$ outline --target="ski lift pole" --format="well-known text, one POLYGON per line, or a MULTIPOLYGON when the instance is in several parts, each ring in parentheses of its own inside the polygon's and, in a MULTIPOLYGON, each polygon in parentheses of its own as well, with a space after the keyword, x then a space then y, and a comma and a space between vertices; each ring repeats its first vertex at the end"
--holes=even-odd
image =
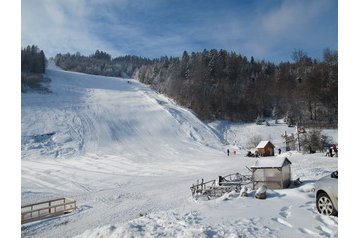
POLYGON ((299 135, 300 133, 298 129, 298 122, 296 125, 297 140, 298 147, 298 151, 300 151, 300 144, 299 135))

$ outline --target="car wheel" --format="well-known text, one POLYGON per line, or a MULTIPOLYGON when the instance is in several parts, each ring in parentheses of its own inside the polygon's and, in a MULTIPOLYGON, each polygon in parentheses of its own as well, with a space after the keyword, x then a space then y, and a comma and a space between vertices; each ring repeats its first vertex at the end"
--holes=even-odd
POLYGON ((338 213, 333 204, 331 200, 327 194, 323 192, 322 192, 318 194, 316 201, 316 205, 319 212, 324 215, 332 215, 336 216, 338 213))

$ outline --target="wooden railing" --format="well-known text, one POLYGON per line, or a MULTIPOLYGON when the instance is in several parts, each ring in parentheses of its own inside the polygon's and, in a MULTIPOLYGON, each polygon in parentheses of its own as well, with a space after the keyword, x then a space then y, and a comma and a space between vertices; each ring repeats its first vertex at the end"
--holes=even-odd
POLYGON ((190 188, 192 192, 193 196, 196 193, 202 193, 208 190, 208 189, 212 189, 215 185, 216 184, 216 180, 211 180, 206 182, 205 183, 203 179, 202 179, 201 183, 197 182, 197 184, 193 184, 190 188))
POLYGON ((215 197, 222 196, 224 193, 232 191, 241 189, 241 186, 246 185, 252 183, 252 176, 250 175, 242 175, 239 173, 233 173, 235 174, 231 174, 224 176, 219 176, 219 181, 213 180, 209 180, 211 181, 204 182, 204 179, 201 180, 201 182, 197 181, 197 184, 194 184, 190 187, 193 197, 200 196, 206 196, 215 197))
POLYGON ((224 176, 223 177, 224 180, 223 181, 222 180, 220 184, 224 186, 237 185, 246 185, 252 183, 252 175, 243 175, 239 173, 234 173, 232 174, 231 174, 224 176))
POLYGON ((230 191, 231 187, 227 186, 218 186, 216 182, 216 180, 212 180, 205 182, 204 183, 203 178, 201 183, 193 184, 190 188, 192 192, 193 197, 202 196, 209 197, 207 198, 213 197, 217 197, 221 196, 225 193, 230 191))
POLYGON ((21 207, 21 224, 23 224, 51 217, 60 215, 71 212, 77 208, 76 206, 76 202, 74 199, 68 198, 58 198, 60 199, 55 199, 42 202, 25 205, 21 207))

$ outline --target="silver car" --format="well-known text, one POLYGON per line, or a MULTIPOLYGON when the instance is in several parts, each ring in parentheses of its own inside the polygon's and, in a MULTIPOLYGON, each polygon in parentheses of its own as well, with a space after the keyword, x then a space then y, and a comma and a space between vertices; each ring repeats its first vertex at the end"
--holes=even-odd
POLYGON ((338 214, 338 171, 335 171, 330 174, 318 180, 315 185, 316 201, 316 206, 318 210, 321 214, 328 215, 332 215, 337 216, 338 214))

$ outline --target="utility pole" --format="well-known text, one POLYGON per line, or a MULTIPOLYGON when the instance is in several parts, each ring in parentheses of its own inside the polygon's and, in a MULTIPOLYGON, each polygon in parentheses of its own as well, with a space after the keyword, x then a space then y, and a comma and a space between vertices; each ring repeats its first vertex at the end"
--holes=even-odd
POLYGON ((300 133, 298 129, 298 123, 296 123, 296 127, 297 139, 298 147, 298 151, 300 151, 300 144, 299 135, 300 133))
POLYGON ((289 146, 288 137, 286 130, 285 129, 284 135, 286 147, 286 151, 289 151, 290 150, 289 146))

